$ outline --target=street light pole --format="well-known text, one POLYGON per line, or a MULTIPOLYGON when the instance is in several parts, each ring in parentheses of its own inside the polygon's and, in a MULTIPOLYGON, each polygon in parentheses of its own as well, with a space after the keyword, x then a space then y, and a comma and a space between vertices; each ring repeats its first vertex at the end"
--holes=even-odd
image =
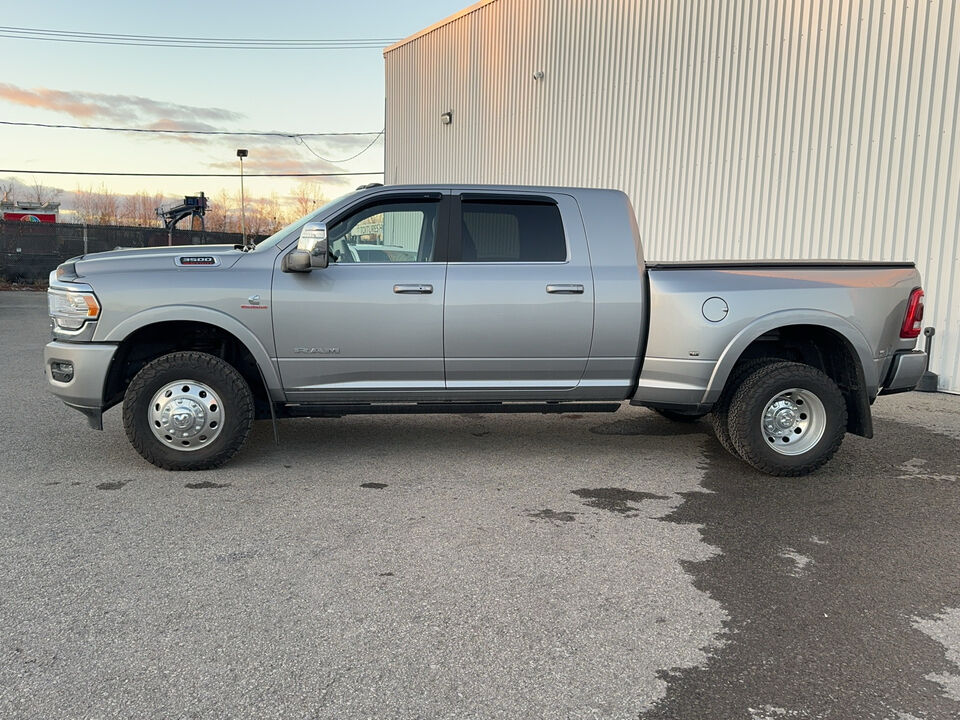
POLYGON ((237 149, 237 155, 240 161, 240 174, 241 196, 241 224, 242 244, 245 248, 247 244, 245 230, 245 204, 244 195, 243 172, 243 158, 248 156, 248 149, 237 149))

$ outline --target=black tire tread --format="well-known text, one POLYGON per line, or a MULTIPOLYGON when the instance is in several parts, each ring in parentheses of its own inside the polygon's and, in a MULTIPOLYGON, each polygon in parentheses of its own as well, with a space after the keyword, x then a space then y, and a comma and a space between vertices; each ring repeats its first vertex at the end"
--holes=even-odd
POLYGON ((123 423, 128 440, 141 456, 153 465, 166 470, 206 470, 221 466, 236 454, 249 434, 254 417, 254 400, 248 385, 240 373, 230 364, 216 356, 198 351, 178 351, 157 358, 140 370, 130 383, 125 393, 123 407, 123 423), (220 450, 205 457, 199 457, 191 453, 180 453, 183 457, 169 458, 152 434, 145 437, 136 423, 136 413, 142 411, 137 401, 157 380, 163 372, 183 367, 185 373, 198 368, 220 375, 234 403, 231 409, 239 421, 239 431, 227 438, 220 450))
POLYGON ((733 456, 740 457, 739 453, 730 437, 728 426, 728 419, 730 404, 736 391, 747 377, 764 366, 778 361, 772 358, 754 358, 738 364, 732 371, 718 400, 712 410, 710 420, 713 431, 721 445, 733 456))
POLYGON ((847 410, 843 396, 833 381, 821 371, 809 365, 792 362, 773 362, 756 369, 742 382, 734 394, 729 408, 728 427, 731 441, 742 459, 757 470, 771 475, 785 477, 796 477, 810 474, 830 460, 840 447, 846 430, 847 410), (837 417, 832 437, 826 434, 807 463, 783 464, 772 461, 750 441, 753 422, 749 410, 749 403, 754 402, 766 392, 761 386, 780 383, 803 387, 805 379, 817 383, 826 381, 826 387, 835 397, 820 397, 826 408, 834 404, 837 417))

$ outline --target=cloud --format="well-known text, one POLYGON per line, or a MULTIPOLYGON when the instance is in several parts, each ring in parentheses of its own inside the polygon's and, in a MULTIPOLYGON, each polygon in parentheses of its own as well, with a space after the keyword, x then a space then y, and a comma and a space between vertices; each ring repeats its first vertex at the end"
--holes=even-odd
POLYGON ((164 123, 201 124, 188 129, 215 129, 206 122, 226 122, 244 119, 244 114, 221 108, 193 106, 167 102, 140 96, 57 90, 48 88, 23 88, 7 83, 0 83, 0 99, 18 105, 60 112, 85 122, 104 121, 131 123, 164 123))
MULTIPOLYGON (((295 146, 283 147, 259 142, 255 144, 248 144, 249 156, 244 161, 244 170, 252 174, 263 173, 335 173, 344 171, 342 167, 309 155, 304 149, 295 146)), ((211 169, 234 172, 239 171, 236 157, 231 160, 211 163, 207 166, 211 169)), ((293 142, 287 139, 288 144, 293 142)))
POLYGON ((195 121, 191 122, 169 118, 161 118, 143 125, 144 129, 157 130, 197 131, 215 131, 220 129, 205 122, 199 122, 195 121))
MULTIPOLYGON (((141 96, 58 90, 49 88, 24 88, 8 83, 0 83, 0 101, 62 113, 87 124, 106 123, 122 124, 153 130, 215 131, 224 129, 222 124, 244 119, 244 114, 221 108, 193 106, 167 102, 141 96)), ((232 146, 246 146, 251 148, 250 172, 275 173, 320 172, 337 172, 342 170, 337 164, 317 157, 312 154, 337 159, 348 157, 369 145, 372 137, 367 135, 309 136, 299 142, 292 137, 255 135, 243 136, 164 134, 139 136, 162 142, 175 142, 197 146, 205 146, 217 154, 232 146)), ((235 162, 220 162, 209 166, 214 169, 235 170, 235 162)), ((371 147, 369 152, 375 155, 377 147, 371 147)))

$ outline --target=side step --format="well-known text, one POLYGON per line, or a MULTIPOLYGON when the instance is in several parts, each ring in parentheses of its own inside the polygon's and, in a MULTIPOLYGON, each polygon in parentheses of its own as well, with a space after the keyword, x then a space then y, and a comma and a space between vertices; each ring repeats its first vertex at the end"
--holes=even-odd
POLYGON ((620 407, 620 403, 589 403, 567 402, 530 403, 524 402, 508 403, 483 402, 485 403, 384 403, 350 404, 287 403, 280 406, 280 415, 287 417, 340 417, 345 415, 368 414, 436 414, 440 413, 455 414, 474 413, 478 414, 493 413, 589 413, 616 412, 620 407))

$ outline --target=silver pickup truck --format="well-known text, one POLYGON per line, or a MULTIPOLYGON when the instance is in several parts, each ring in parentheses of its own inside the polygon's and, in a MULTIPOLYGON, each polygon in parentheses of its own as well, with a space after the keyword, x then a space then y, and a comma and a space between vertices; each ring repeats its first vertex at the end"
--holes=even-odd
POLYGON ((775 475, 804 475, 823 465, 837 450, 846 432, 872 437, 871 405, 878 395, 912 389, 924 371, 926 356, 915 349, 924 304, 919 275, 911 263, 645 263, 633 207, 623 192, 607 190, 539 187, 373 186, 339 198, 253 247, 207 246, 123 250, 82 256, 62 264, 50 277, 49 304, 54 340, 45 347, 44 368, 51 391, 102 429, 102 412, 122 402, 125 434, 148 462, 175 471, 221 466, 241 448, 255 419, 376 413, 611 412, 628 402, 652 408, 673 421, 690 421, 708 415, 721 444, 758 470, 775 475))

